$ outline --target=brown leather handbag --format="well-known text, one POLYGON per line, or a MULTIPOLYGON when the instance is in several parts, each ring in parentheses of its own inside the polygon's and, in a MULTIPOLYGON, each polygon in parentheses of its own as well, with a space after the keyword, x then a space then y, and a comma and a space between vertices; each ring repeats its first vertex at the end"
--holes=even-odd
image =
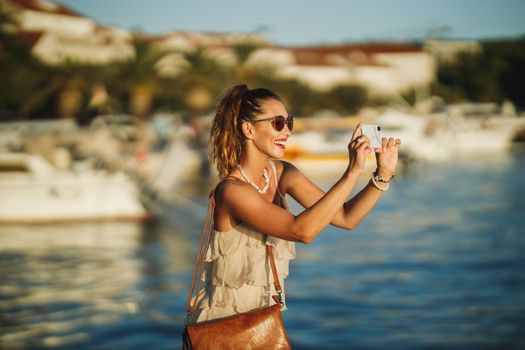
POLYGON ((205 257, 210 243, 215 202, 215 188, 211 191, 207 215, 203 229, 203 233, 196 261, 192 283, 186 306, 187 316, 183 336, 183 349, 190 350, 241 349, 245 350, 266 349, 291 349, 284 327, 280 310, 282 303, 281 295, 282 291, 277 273, 271 245, 266 247, 274 279, 274 284, 277 295, 272 296, 277 304, 259 309, 222 318, 210 320, 192 324, 188 324, 191 313, 195 311, 201 286, 205 257), (197 294, 191 306, 191 300, 194 293, 197 276, 199 276, 199 282, 197 288, 197 294))

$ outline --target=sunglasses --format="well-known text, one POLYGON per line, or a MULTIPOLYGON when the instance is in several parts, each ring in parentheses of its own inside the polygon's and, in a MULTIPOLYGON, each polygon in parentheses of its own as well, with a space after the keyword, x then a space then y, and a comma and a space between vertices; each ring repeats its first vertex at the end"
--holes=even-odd
POLYGON ((279 115, 270 118, 258 119, 251 121, 253 122, 266 121, 271 120, 272 127, 278 132, 282 131, 283 129, 286 124, 288 128, 291 132, 293 130, 293 126, 294 122, 293 116, 288 116, 286 119, 283 115, 279 115))

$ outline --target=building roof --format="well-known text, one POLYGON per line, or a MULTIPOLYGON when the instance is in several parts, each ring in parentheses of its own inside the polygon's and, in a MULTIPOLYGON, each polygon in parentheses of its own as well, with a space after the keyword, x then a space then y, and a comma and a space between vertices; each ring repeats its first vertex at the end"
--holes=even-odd
POLYGON ((335 52, 346 52, 354 50, 358 50, 370 53, 382 53, 389 52, 387 53, 402 52, 417 52, 421 51, 420 45, 407 43, 375 43, 370 43, 343 44, 339 45, 321 45, 299 46, 281 46, 283 48, 300 51, 304 50, 324 52, 326 51, 335 52))
POLYGON ((86 17, 61 4, 55 3, 45 0, 7 0, 7 2, 14 6, 22 8, 27 10, 31 10, 40 12, 44 12, 52 14, 69 16, 78 17, 86 17))
POLYGON ((20 36, 24 38, 30 46, 30 47, 34 47, 36 44, 44 34, 44 32, 40 31, 22 31, 18 34, 20 34, 20 36))
POLYGON ((373 55, 388 53, 388 54, 397 53, 414 53, 423 51, 418 45, 403 43, 368 43, 364 44, 353 44, 322 46, 283 47, 279 47, 292 53, 295 59, 297 65, 333 66, 334 65, 352 63, 358 65, 381 65, 373 59, 373 55))

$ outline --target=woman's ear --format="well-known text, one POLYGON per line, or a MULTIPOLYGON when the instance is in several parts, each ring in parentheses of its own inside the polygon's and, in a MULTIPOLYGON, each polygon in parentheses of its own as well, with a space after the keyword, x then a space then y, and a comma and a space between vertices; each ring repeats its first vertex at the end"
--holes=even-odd
POLYGON ((254 138, 255 129, 252 123, 246 121, 242 123, 242 131, 246 139, 250 139, 250 140, 254 138))

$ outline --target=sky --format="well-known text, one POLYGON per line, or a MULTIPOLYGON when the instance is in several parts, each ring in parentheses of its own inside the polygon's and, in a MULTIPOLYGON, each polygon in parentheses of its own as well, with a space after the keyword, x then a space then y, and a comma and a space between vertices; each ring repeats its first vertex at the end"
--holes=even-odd
POLYGON ((476 39, 525 36, 525 0, 325 0, 321 1, 299 0, 266 0, 262 1, 234 0, 55 0, 104 25, 111 25, 152 34, 164 34, 175 30, 223 32, 260 32, 273 42, 282 45, 330 44, 344 42, 421 40, 430 35, 453 39, 476 39))

